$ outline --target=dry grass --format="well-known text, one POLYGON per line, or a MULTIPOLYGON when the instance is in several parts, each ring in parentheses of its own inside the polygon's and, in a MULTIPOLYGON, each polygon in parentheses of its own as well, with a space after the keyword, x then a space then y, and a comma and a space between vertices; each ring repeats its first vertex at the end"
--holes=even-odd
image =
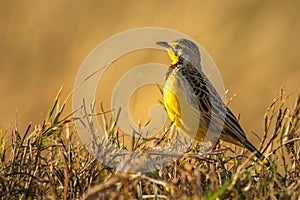
MULTIPOLYGON (((120 173, 102 164, 90 155, 78 141, 76 130, 74 126, 72 116, 61 117, 68 98, 60 107, 58 104, 59 92, 46 118, 42 124, 32 128, 30 124, 24 134, 17 129, 13 130, 9 140, 8 133, 0 129, 0 195, 2 199, 94 199, 218 199, 273 199, 277 198, 284 199, 297 199, 300 194, 300 154, 299 145, 300 95, 296 99, 294 108, 285 108, 285 100, 292 97, 285 96, 284 89, 279 94, 266 112, 264 136, 259 147, 270 160, 272 167, 268 168, 261 163, 255 160, 253 156, 244 151, 225 148, 223 144, 221 149, 202 155, 197 151, 201 148, 200 143, 193 143, 186 153, 174 162, 160 170, 152 170, 147 173, 120 173), (283 179, 278 179, 277 172, 282 174, 283 179)), ((117 136, 118 131, 114 128, 114 132, 109 139, 117 145, 122 146, 121 142, 117 136)), ((141 151, 146 151, 150 148, 142 148, 141 151)))

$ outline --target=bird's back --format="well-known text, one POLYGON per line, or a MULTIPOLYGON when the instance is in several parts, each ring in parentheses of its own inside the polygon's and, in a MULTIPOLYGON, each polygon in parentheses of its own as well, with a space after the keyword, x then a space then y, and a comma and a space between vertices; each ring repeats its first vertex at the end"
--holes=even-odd
POLYGON ((164 89, 164 100, 168 114, 173 121, 174 119, 175 126, 185 134, 189 136, 194 135, 195 140, 202 140, 207 136, 211 137, 211 140, 215 140, 219 138, 225 141, 242 146, 241 140, 242 141, 248 140, 245 135, 237 120, 230 110, 226 106, 212 84, 200 69, 200 67, 196 67, 188 63, 181 63, 179 62, 175 68, 170 68, 166 75, 166 83, 164 89), (182 110, 187 108, 186 107, 193 107, 187 112, 191 115, 186 119, 182 119, 182 110), (196 123, 198 124, 197 130, 186 127, 189 124, 193 124, 194 128, 196 123), (186 103, 184 108, 183 103, 178 100, 179 98, 186 103), (198 122, 186 122, 191 120, 195 120, 198 122))

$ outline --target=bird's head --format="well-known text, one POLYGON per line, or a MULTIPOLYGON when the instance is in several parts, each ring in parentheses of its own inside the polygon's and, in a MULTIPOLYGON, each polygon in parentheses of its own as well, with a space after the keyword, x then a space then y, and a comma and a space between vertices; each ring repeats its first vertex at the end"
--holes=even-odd
POLYGON ((174 65, 180 61, 185 62, 187 62, 195 66, 200 66, 200 52, 198 46, 193 42, 189 40, 185 39, 179 39, 174 41, 168 42, 159 42, 155 43, 166 48, 169 56, 170 56, 172 63, 172 65, 174 65))

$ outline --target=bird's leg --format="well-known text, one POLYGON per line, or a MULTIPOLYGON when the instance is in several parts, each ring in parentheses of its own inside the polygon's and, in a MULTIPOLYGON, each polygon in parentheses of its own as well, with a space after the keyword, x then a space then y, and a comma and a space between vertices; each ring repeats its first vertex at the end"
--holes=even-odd
POLYGON ((208 142, 204 143, 203 142, 203 147, 205 152, 210 152, 211 151, 212 152, 216 150, 219 143, 219 139, 216 143, 212 144, 208 142))

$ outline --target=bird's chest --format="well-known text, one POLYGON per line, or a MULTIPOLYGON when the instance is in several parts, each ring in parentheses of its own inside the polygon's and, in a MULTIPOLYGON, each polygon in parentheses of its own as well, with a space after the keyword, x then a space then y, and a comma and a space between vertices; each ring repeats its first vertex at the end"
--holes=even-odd
POLYGON ((176 127, 180 125, 181 108, 178 96, 179 89, 180 85, 180 80, 177 78, 182 74, 174 69, 173 71, 169 71, 169 74, 167 73, 164 87, 163 92, 164 104, 167 112, 172 122, 173 121, 176 127))
POLYGON ((170 118, 173 122, 174 122, 175 126, 179 126, 182 114, 182 109, 185 109, 187 101, 187 98, 189 98, 189 93, 191 93, 190 84, 187 82, 185 73, 186 73, 183 69, 177 68, 176 69, 170 68, 166 75, 165 83, 163 92, 164 102, 165 107, 170 118))

